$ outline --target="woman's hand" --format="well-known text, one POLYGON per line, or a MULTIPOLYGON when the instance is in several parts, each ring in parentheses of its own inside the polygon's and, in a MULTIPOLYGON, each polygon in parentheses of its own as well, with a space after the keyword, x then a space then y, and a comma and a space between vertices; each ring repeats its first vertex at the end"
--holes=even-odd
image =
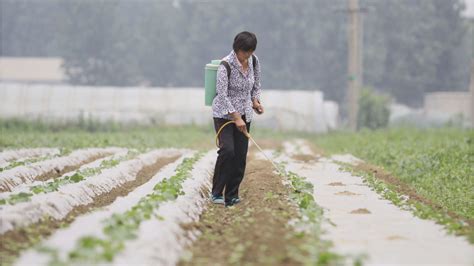
POLYGON ((242 118, 237 118, 239 119, 235 120, 236 128, 237 126, 238 130, 244 133, 247 132, 246 125, 242 118))
POLYGON ((236 126, 238 130, 244 133, 247 132, 245 120, 244 122, 241 116, 238 112, 233 112, 235 113, 231 113, 232 118, 233 116, 233 121, 234 121, 236 126))
POLYGON ((253 105, 252 107, 257 114, 259 114, 259 115, 264 113, 264 109, 261 103, 256 99, 253 100, 253 105))

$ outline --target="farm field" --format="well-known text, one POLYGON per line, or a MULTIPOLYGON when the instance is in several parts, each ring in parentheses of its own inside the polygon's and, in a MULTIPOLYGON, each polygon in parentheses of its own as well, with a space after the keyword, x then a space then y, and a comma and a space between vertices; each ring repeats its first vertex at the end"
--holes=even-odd
POLYGON ((241 191, 242 203, 229 208, 210 204, 208 195, 216 156, 213 128, 189 127, 139 127, 127 128, 116 125, 49 125, 16 121, 2 121, 0 145, 0 252, 2 265, 82 265, 86 264, 129 265, 208 265, 215 262, 224 265, 252 264, 257 265, 322 265, 396 263, 452 263, 471 265, 474 261, 473 237, 473 132, 457 129, 436 129, 425 131, 410 129, 392 129, 384 131, 314 135, 303 133, 286 133, 258 130, 251 132, 257 142, 280 168, 277 172, 253 144, 250 148, 247 169, 241 191))
MULTIPOLYGON (((350 153, 366 161, 366 164, 359 166, 352 170, 363 172, 376 180, 383 180, 391 190, 412 196, 414 205, 417 205, 417 212, 420 216, 434 219, 446 224, 449 230, 466 235, 474 243, 474 130, 448 129, 433 129, 427 130, 403 129, 382 130, 377 132, 364 131, 357 134, 345 133, 337 133, 323 136, 313 139, 314 143, 329 153, 350 153)), ((397 202, 396 196, 386 194, 397 202)))
POLYGON ((412 1, 338 0, 258 1, 180 0, 50 1, 0 0, 1 19, 0 42, 0 266, 149 266, 358 266, 401 265, 474 266, 474 0, 428 0, 412 1))

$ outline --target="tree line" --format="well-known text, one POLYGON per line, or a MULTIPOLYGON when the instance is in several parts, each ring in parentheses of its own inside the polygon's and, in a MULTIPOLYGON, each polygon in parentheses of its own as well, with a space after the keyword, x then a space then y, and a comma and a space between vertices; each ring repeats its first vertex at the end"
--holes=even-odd
MULTIPOLYGON (((57 0, 32 1, 26 0, 1 0, 1 56, 61 56, 65 59, 64 69, 71 84, 126 86, 138 85, 170 87, 191 86, 203 86, 204 65, 212 59, 221 58, 231 51, 233 38, 240 31, 247 30, 256 33, 258 40, 256 55, 261 59, 263 88, 282 89, 322 90, 327 98, 343 103, 347 84, 347 22, 347 0, 243 0, 239 1, 221 0, 157 0, 116 1, 102 0, 67 1, 57 0)), ((444 90, 467 90, 472 37, 468 30, 468 21, 459 16, 464 7, 462 0, 361 0, 361 5, 367 9, 363 16, 363 44, 364 84, 394 97, 397 101, 414 106, 420 105, 425 92, 444 90)))

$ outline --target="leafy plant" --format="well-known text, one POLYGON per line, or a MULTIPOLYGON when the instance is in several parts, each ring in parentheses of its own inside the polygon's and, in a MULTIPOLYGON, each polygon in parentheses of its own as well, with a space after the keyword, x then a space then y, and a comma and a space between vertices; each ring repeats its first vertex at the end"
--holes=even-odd
POLYGON ((389 102, 389 98, 385 96, 376 94, 373 90, 368 88, 364 88, 361 92, 359 100, 358 123, 358 128, 365 128, 374 129, 386 127, 388 125, 390 113, 388 106, 389 102))
POLYGON ((0 200, 0 205, 8 204, 13 205, 20 202, 30 201, 32 196, 35 194, 45 193, 49 193, 54 191, 58 191, 59 187, 63 186, 67 184, 77 183, 84 180, 85 178, 99 174, 105 169, 111 168, 117 165, 121 162, 125 160, 131 159, 137 155, 137 151, 130 150, 127 154, 118 158, 112 158, 101 162, 100 166, 96 167, 86 168, 78 171, 71 175, 68 175, 61 178, 57 178, 53 180, 39 185, 33 186, 29 189, 31 193, 26 192, 22 192, 17 194, 13 194, 5 199, 0 200))
POLYGON ((44 156, 26 159, 27 160, 20 160, 14 161, 10 163, 2 168, 0 168, 0 172, 7 170, 12 169, 19 166, 28 165, 33 163, 42 161, 55 158, 57 157, 66 155, 66 153, 70 153, 63 150, 58 154, 50 156, 44 156))

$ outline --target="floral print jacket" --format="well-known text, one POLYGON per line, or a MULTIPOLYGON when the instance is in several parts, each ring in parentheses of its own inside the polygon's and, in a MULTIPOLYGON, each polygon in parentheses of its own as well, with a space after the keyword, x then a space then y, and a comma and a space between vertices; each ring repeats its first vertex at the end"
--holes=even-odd
POLYGON ((256 60, 255 69, 253 67, 253 57, 251 56, 248 60, 248 68, 245 74, 242 66, 237 58, 236 53, 233 51, 222 59, 228 62, 231 69, 231 74, 229 80, 228 77, 226 68, 223 64, 218 67, 217 73, 216 92, 217 94, 212 103, 213 117, 233 120, 228 113, 237 112, 245 116, 247 122, 251 122, 253 115, 252 102, 254 98, 260 101, 260 64, 257 56, 255 56, 256 60))

